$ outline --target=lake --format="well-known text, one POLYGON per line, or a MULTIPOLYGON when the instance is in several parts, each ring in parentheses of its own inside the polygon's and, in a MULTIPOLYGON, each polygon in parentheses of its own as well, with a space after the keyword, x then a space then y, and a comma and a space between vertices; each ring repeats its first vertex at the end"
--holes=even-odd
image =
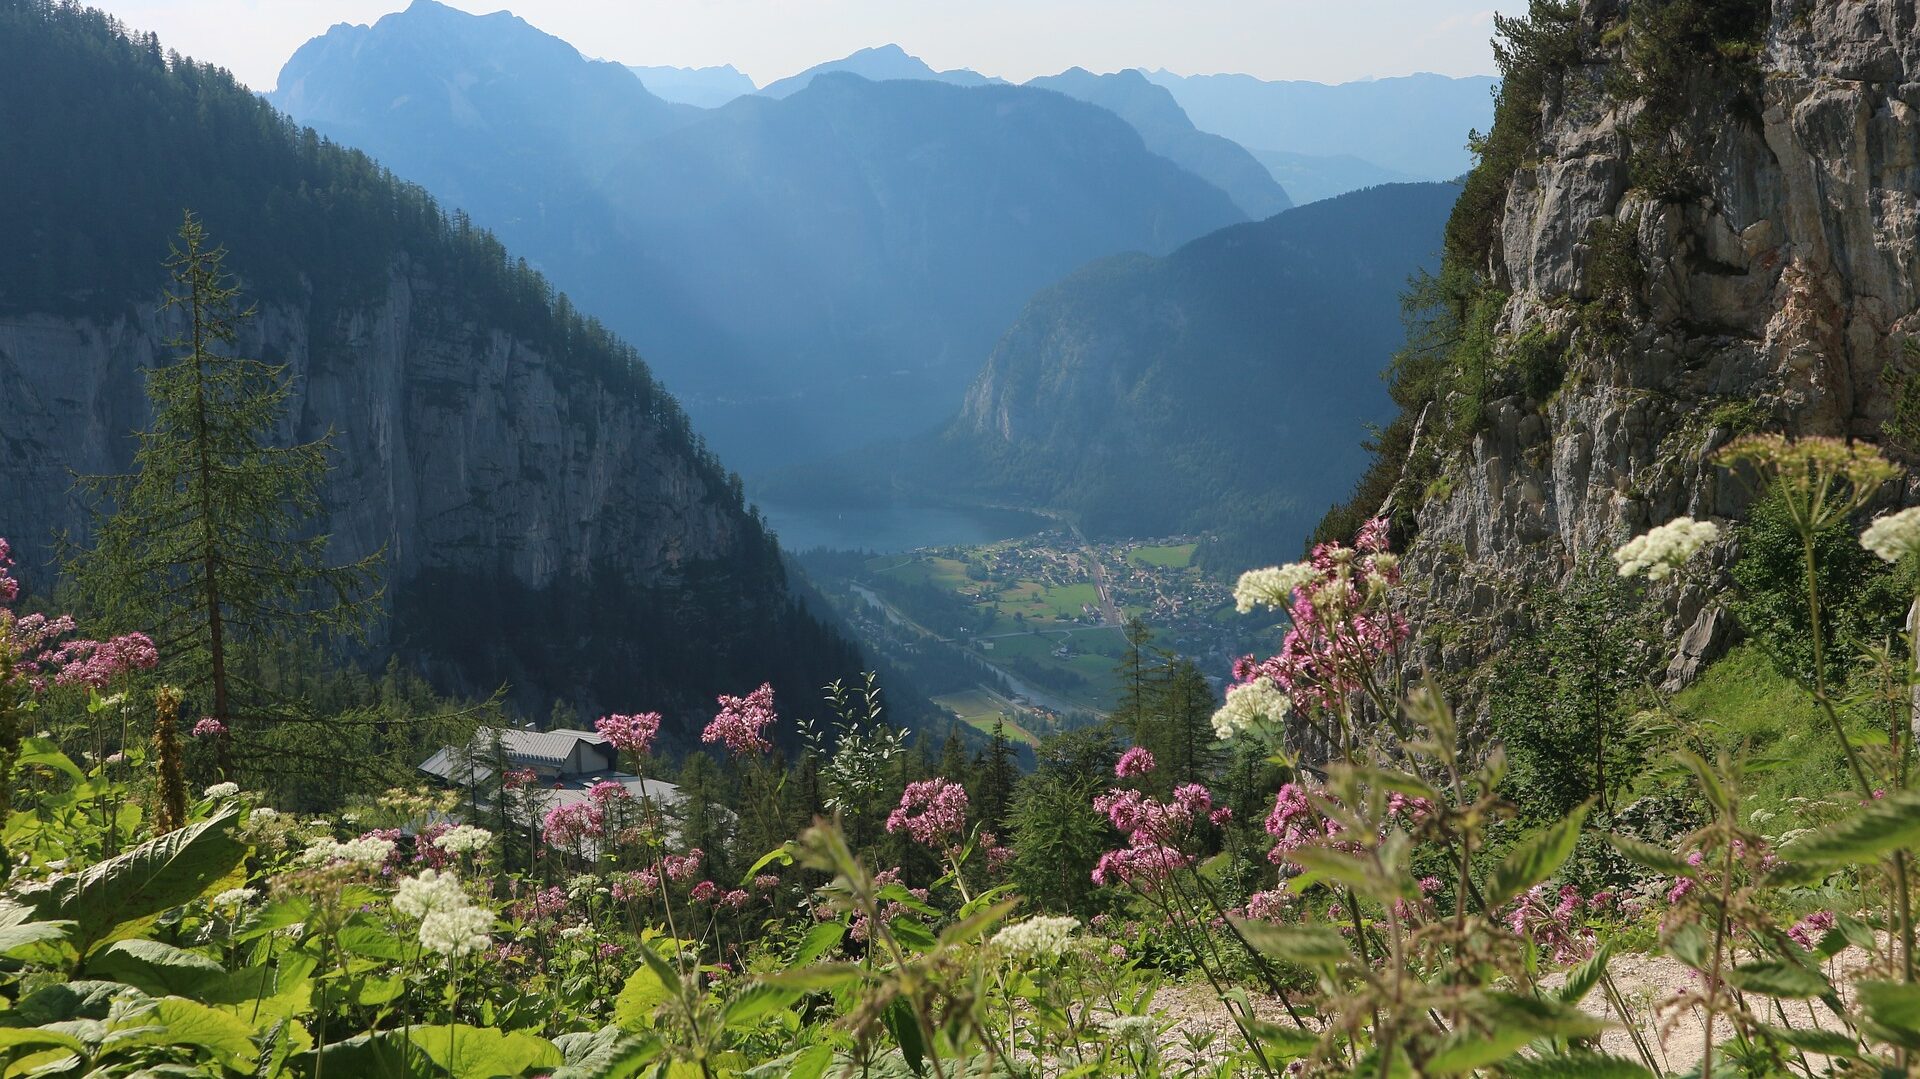
POLYGON ((879 553, 896 553, 925 547, 982 544, 1031 535, 1053 524, 1045 517, 1014 510, 970 508, 901 502, 862 508, 824 508, 762 501, 757 504, 787 550, 797 552, 822 547, 844 550, 869 550, 879 553))

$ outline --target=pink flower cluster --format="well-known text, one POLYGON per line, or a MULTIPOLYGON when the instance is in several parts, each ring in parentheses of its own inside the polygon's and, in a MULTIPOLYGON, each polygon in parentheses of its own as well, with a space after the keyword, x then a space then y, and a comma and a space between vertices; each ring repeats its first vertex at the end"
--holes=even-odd
POLYGON ((537 773, 531 768, 507 770, 502 777, 503 786, 507 789, 512 790, 522 789, 534 783, 537 778, 537 773))
POLYGON ((691 889, 689 894, 691 899, 696 902, 706 902, 712 899, 718 889, 716 884, 710 880, 702 880, 691 889))
POLYGON ((908 785, 897 807, 890 813, 886 823, 886 830, 890 833, 905 831, 916 841, 927 846, 941 848, 951 846, 964 830, 966 813, 969 805, 967 793, 963 787, 943 777, 936 777, 908 785))
POLYGON ((628 902, 651 896, 659 890, 659 876, 653 869, 624 872, 615 878, 610 889, 612 897, 617 901, 628 902))
POLYGON ((1819 911, 1807 915, 1787 930, 1787 936, 1802 948, 1812 950, 1818 945, 1827 932, 1835 927, 1837 920, 1833 912, 1819 911))
POLYGON ((589 797, 604 808, 618 802, 630 800, 631 796, 624 785, 614 780, 600 779, 591 784, 588 790, 589 797))
POLYGON ((1151 886, 1175 870, 1190 865, 1192 860, 1178 845, 1190 838, 1201 820, 1210 820, 1214 811, 1211 791, 1199 784, 1187 784, 1175 789, 1171 802, 1162 802, 1133 789, 1112 789, 1094 799, 1094 808, 1106 815, 1113 826, 1127 837, 1128 847, 1104 853, 1091 875, 1094 882, 1102 885, 1124 883, 1151 886))
POLYGON ((602 717, 595 722, 596 731, 618 750, 631 753, 637 756, 648 754, 657 735, 662 717, 657 711, 632 715, 612 714, 602 717))
POLYGON ((1135 746, 1128 749, 1119 759, 1115 767, 1116 776, 1122 778, 1131 778, 1147 775, 1154 770, 1156 763, 1151 752, 1142 747, 1135 746))
POLYGON ((224 723, 218 719, 210 716, 204 716, 197 720, 191 730, 191 735, 196 738, 216 737, 225 733, 227 729, 224 723))
POLYGON ((662 860, 662 867, 668 879, 676 883, 686 883, 698 875, 704 856, 704 851, 699 848, 692 848, 684 855, 667 855, 662 860))
POLYGON ((773 691, 770 684, 765 683, 744 698, 725 695, 718 696, 720 710, 702 733, 702 741, 709 744, 722 743, 737 757, 772 751, 772 747, 762 732, 777 719, 773 704, 773 691))
POLYGON ((1573 885, 1563 885, 1557 893, 1549 893, 1545 885, 1536 885, 1516 901, 1506 918, 1509 929, 1547 951, 1556 963, 1567 964, 1585 959, 1594 949, 1594 933, 1580 924, 1579 914, 1589 905, 1573 885))
POLYGON ((1276 793, 1275 804, 1264 824, 1265 831, 1276 841, 1268 853, 1268 860, 1275 865, 1284 865, 1293 851, 1339 834, 1340 826, 1332 820, 1324 818, 1314 809, 1306 789, 1298 783, 1288 782, 1276 793))
POLYGON ((566 894, 563 888, 554 886, 543 889, 536 889, 525 898, 515 903, 512 908, 513 915, 520 920, 530 922, 550 919, 561 913, 566 907, 566 894))
POLYGON ((586 837, 598 837, 604 833, 604 816, 600 807, 589 801, 553 806, 545 815, 542 832, 548 844, 556 846, 571 846, 586 837))
POLYGON ((755 876, 752 880, 752 887, 757 891, 771 891, 779 886, 779 877, 774 874, 763 873, 755 876))
POLYGON ((115 679, 133 670, 149 670, 157 665, 158 655, 153 642, 143 633, 131 633, 104 641, 76 640, 66 642, 47 656, 47 661, 60 668, 54 680, 58 686, 84 686, 105 690, 115 679))
POLYGON ((1284 889, 1256 892, 1248 896, 1245 912, 1247 918, 1266 921, 1278 921, 1287 920, 1294 897, 1284 889))
POLYGON ((1326 706, 1358 687, 1357 676, 1393 652, 1404 642, 1409 628, 1396 613, 1368 600, 1375 585, 1389 585, 1399 582, 1398 560, 1387 550, 1387 522, 1376 518, 1364 524, 1351 548, 1328 542, 1315 547, 1308 561, 1319 577, 1293 591, 1290 626, 1279 653, 1261 662, 1245 656, 1234 664, 1235 680, 1244 684, 1266 676, 1296 701, 1312 700, 1326 706))
POLYGON ((10 572, 13 562, 10 556, 10 545, 4 538, 0 538, 0 603, 10 603, 17 599, 19 592, 18 582, 12 577, 10 572))

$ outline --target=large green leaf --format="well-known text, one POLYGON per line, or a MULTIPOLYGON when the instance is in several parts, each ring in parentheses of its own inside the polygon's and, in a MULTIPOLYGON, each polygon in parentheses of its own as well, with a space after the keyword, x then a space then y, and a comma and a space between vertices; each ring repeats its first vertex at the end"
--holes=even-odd
POLYGON ((1893 851, 1920 845, 1920 792, 1899 792, 1871 802, 1843 820, 1788 844, 1780 853, 1785 861, 1812 864, 1864 864, 1873 862, 1893 851))
POLYGON ((1854 1039, 1842 1033, 1814 1028, 1789 1028, 1762 1026, 1761 1030, 1769 1037, 1798 1049, 1825 1056, 1851 1058, 1860 1057, 1860 1049, 1854 1039))
POLYGON ((659 1007, 676 996, 675 989, 663 981, 660 975, 653 967, 643 965, 631 974, 615 1000, 613 1016, 617 1025, 624 1030, 637 1032, 652 1029, 653 1017, 659 1007))
POLYGON ((562 1053, 567 1064, 553 1073, 552 1079, 628 1079, 660 1057, 661 1047, 656 1038, 630 1035, 617 1026, 607 1026, 598 1031, 559 1035, 554 1044, 562 1053))
POLYGON ((1920 1048, 1920 985, 1887 981, 1869 980, 1856 985, 1858 1002, 1877 1033, 1889 1040, 1908 1048, 1920 1048))
POLYGON ((564 1056, 552 1042, 523 1031, 509 1032, 460 1024, 414 1028, 409 1031, 411 1042, 454 1079, 498 1079, 522 1075, 534 1068, 554 1069, 565 1064, 564 1056))
POLYGON ((746 989, 727 1003, 723 1015, 724 1024, 731 1028, 752 1026, 766 1016, 786 1008, 803 995, 805 990, 799 987, 774 983, 762 983, 746 989))
POLYGON ((1501 906, 1558 871, 1572 853, 1589 808, 1583 803, 1564 819, 1530 835, 1517 844, 1490 873, 1483 890, 1486 905, 1490 910, 1501 906))
POLYGON ((170 996, 156 1000, 150 1020, 158 1025, 161 1032, 155 1041, 160 1044, 192 1046, 203 1050, 234 1069, 244 1071, 251 1070, 258 1055, 250 1027, 235 1016, 185 998, 170 996))
POLYGON ((1588 1052, 1572 1052, 1546 1057, 1515 1060, 1503 1065, 1502 1072, 1511 1079, 1654 1079, 1654 1074, 1639 1063, 1617 1057, 1588 1052))
POLYGON ((1783 961, 1764 961, 1741 965, 1725 972, 1726 981, 1738 989, 1763 995, 1789 999, 1806 999, 1826 996, 1834 990, 1824 975, 1799 964, 1783 961))
POLYGON ((197 898, 231 874, 245 857, 248 846, 234 835, 239 810, 231 808, 210 819, 176 831, 76 873, 24 892, 18 897, 34 908, 40 920, 68 920, 76 924, 71 939, 82 957, 113 941, 139 935, 161 914, 197 898))
POLYGON ((810 964, 840 944, 847 930, 845 923, 836 920, 816 924, 805 935, 790 966, 798 967, 810 964))
POLYGON ((1480 1022, 1482 1029, 1461 1028, 1449 1036, 1427 1064, 1427 1074, 1436 1076, 1461 1075, 1509 1059, 1535 1039, 1551 1037, 1583 1037, 1599 1032, 1601 1021, 1561 1001, 1502 993, 1481 996, 1469 1005, 1469 1010, 1480 1022))
POLYGON ((155 941, 143 940, 121 940, 96 953, 85 965, 85 972, 91 976, 123 982, 156 996, 174 995, 204 1001, 203 992, 226 981, 227 972, 219 963, 209 957, 155 941))
POLYGON ((1610 940, 1596 950, 1594 954, 1568 971, 1565 983, 1555 996, 1561 1003, 1578 1004, 1605 975, 1611 957, 1612 945, 1610 940))
POLYGON ((1337 930, 1324 924, 1302 924, 1282 925, 1230 916, 1249 944, 1268 956, 1302 965, 1322 967, 1349 962, 1353 957, 1345 940, 1337 930))

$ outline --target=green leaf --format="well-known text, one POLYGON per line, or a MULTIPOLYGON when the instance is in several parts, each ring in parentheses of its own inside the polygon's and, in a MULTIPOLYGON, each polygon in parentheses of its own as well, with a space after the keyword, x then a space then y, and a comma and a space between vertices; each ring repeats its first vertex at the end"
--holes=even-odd
POLYGON ((862 980, 863 969, 854 963, 833 962, 777 973, 764 978, 764 982, 796 987, 807 990, 830 989, 862 980))
POLYGON ((790 966, 799 967, 812 963, 841 943, 847 931, 846 924, 837 920, 815 924, 805 935, 790 966))
POLYGON ((196 899, 239 867, 248 847, 233 834, 239 811, 230 808, 213 818, 176 831, 74 874, 21 893, 18 897, 34 908, 39 920, 67 920, 76 923, 71 940, 83 957, 104 944, 140 934, 158 915, 196 899))
POLYGON ((1344 937, 1332 927, 1324 924, 1307 923, 1280 925, 1228 915, 1233 923, 1252 946, 1264 954, 1282 960, 1307 966, 1324 967, 1350 962, 1352 956, 1344 937))
POLYGON ((1310 872, 1346 885, 1371 898, 1389 900, 1394 897, 1373 895, 1380 889, 1380 883, 1369 871, 1368 865, 1357 856, 1323 847, 1303 845, 1286 854, 1288 860, 1310 872))
POLYGON ((71 921, 36 921, 34 908, 7 900, 0 900, 0 956, 51 965, 71 961, 61 956, 61 946, 75 927, 71 921))
POLYGON ((1555 996, 1561 1003, 1578 1004, 1605 975, 1611 955, 1612 941, 1601 946, 1594 954, 1567 972, 1565 983, 1555 996))
POLYGON ((45 767, 68 776, 76 783, 85 782, 85 775, 68 756, 63 753, 51 739, 36 737, 29 737, 21 740, 16 766, 22 768, 33 766, 45 767))
POLYGON ((1712 962, 1713 948, 1712 938, 1698 924, 1688 923, 1677 928, 1669 937, 1668 946, 1673 957, 1692 969, 1704 971, 1710 968, 1712 962))
POLYGON ((660 1057, 661 1047, 657 1038, 642 1038, 627 1034, 617 1026, 607 1026, 598 1031, 563 1034, 553 1040, 568 1063, 553 1073, 552 1079, 628 1079, 660 1057))
POLYGON ((727 1003, 723 1015, 723 1024, 731 1029, 753 1025, 766 1016, 784 1009, 805 994, 804 988, 789 985, 763 983, 749 987, 727 1003))
POLYGON ((566 1063, 559 1049, 547 1040, 522 1031, 509 1032, 460 1024, 431 1027, 413 1027, 409 1033, 411 1042, 454 1079, 498 1079, 503 1076, 519 1076, 534 1068, 556 1068, 566 1063))
POLYGON ((1920 1047, 1920 985, 1872 980, 1859 982, 1856 987, 1858 1002, 1866 1016, 1879 1031, 1890 1040, 1909 1048, 1920 1047))
POLYGON ((1573 1051, 1552 1056, 1516 1060, 1503 1065, 1502 1072, 1510 1079, 1653 1079, 1655 1074, 1636 1062, 1613 1056, 1581 1051, 1573 1051))
POLYGON ((1803 1051, 1831 1057, 1856 1058, 1862 1054, 1855 1040, 1841 1033, 1814 1028, 1803 1029, 1775 1027, 1762 1025, 1761 1029, 1766 1036, 1803 1051))
POLYGON ((1783 860, 1813 864, 1865 864, 1874 862, 1890 852, 1920 844, 1920 792, 1900 792, 1872 802, 1843 820, 1788 844, 1781 852, 1783 860))
POLYGON ((663 981, 657 971, 649 966, 642 966, 631 974, 615 1000, 613 1014, 616 1024, 623 1030, 637 1032, 651 1029, 654 1015, 659 1007, 674 998, 676 990, 663 981))
POLYGON ((160 1028, 159 1044, 194 1046, 205 1050, 229 1066, 239 1070, 251 1070, 258 1056, 250 1027, 235 1016, 200 1003, 177 996, 169 996, 156 1000, 151 1018, 160 1028))
POLYGON ((763 855, 748 868, 741 879, 741 886, 746 888, 760 871, 776 861, 783 866, 792 866, 794 859, 789 843, 770 851, 763 855))
POLYGON ((825 1043, 818 1043, 804 1050, 796 1057, 786 1073, 789 1079, 820 1079, 832 1063, 833 1055, 831 1046, 825 1043))
POLYGON ((1517 844, 1493 870, 1483 887, 1487 909, 1498 908, 1558 871, 1572 853, 1591 803, 1583 803, 1564 819, 1530 835, 1517 844))
POLYGON ((1730 814, 1733 810, 1732 802, 1718 775, 1706 761, 1690 750, 1681 748, 1673 751, 1676 759, 1694 774, 1700 785, 1700 792, 1714 808, 1723 814, 1730 814))
POLYGON ((1764 961, 1741 965, 1725 972, 1725 980, 1738 989, 1767 996, 1790 999, 1805 999, 1821 997, 1833 992, 1833 988, 1824 976, 1799 964, 1783 961, 1764 961))
POLYGON ((892 919, 888 924, 889 931, 900 944, 909 949, 918 952, 928 951, 936 946, 937 940, 932 931, 917 919, 908 914, 903 913, 892 919))
POLYGON ((924 1074, 925 1046, 921 1031, 911 1007, 905 998, 897 997, 885 1009, 882 1016, 883 1021, 899 1045, 905 1061, 916 1076, 924 1074))
POLYGON ((202 992, 226 980, 227 973, 220 963, 203 955, 151 940, 121 940, 98 952, 85 965, 86 974, 104 979, 124 982, 155 996, 177 996, 203 1001, 202 992))
POLYGON ((86 1045, 78 1038, 65 1031, 43 1027, 31 1028, 0 1028, 0 1050, 8 1050, 28 1046, 49 1046, 66 1049, 83 1055, 88 1052, 86 1045))

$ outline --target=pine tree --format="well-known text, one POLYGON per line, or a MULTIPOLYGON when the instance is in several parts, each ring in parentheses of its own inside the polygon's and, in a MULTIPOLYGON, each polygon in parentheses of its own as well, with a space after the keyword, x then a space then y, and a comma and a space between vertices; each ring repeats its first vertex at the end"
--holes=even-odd
POLYGON ((1128 618, 1123 630, 1127 646, 1115 668, 1121 691, 1120 696, 1109 718, 1130 736, 1135 744, 1145 744, 1145 729, 1151 722, 1163 654, 1150 647, 1152 631, 1137 617, 1128 618))
POLYGON ((327 537, 306 534, 306 525, 319 514, 329 446, 326 439, 280 446, 276 436, 287 426, 290 385, 285 367, 234 355, 241 326, 253 315, 224 269, 225 248, 209 246, 202 224, 188 212, 166 265, 173 281, 163 309, 183 313, 184 331, 167 342, 179 358, 146 374, 151 425, 139 435, 131 475, 96 477, 83 481, 109 508, 96 514, 93 545, 70 566, 84 596, 106 624, 149 632, 160 651, 162 680, 183 688, 219 726, 215 747, 222 777, 234 777, 237 738, 296 715, 261 686, 254 663, 263 647, 324 632, 359 632, 373 602, 374 558, 339 567, 326 561, 327 537))
POLYGON ((1160 728, 1153 749, 1170 784, 1204 783, 1211 779, 1219 759, 1211 722, 1216 703, 1212 690, 1199 668, 1189 659, 1182 658, 1173 662, 1167 671, 1159 700, 1160 728))
POLYGON ((1003 831, 1019 776, 1014 763, 1014 751, 1006 735, 1003 719, 997 719, 994 726, 991 743, 976 773, 979 790, 979 820, 990 830, 1003 831))
POLYGON ((973 790, 976 786, 974 771, 959 732, 957 723, 950 725, 948 735, 943 745, 937 773, 973 790))

